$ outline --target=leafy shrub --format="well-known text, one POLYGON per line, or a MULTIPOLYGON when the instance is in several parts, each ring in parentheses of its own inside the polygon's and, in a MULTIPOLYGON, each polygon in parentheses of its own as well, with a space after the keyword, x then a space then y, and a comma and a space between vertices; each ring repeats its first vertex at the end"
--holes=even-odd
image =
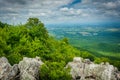
POLYGON ((65 64, 64 62, 59 63, 57 62, 47 62, 43 65, 42 66, 40 69, 40 80, 71 80, 72 78, 70 74, 70 69, 66 69, 64 68, 65 64))
POLYGON ((111 61, 107 58, 103 57, 99 58, 95 58, 95 61, 93 62, 100 64, 98 63, 105 62, 103 63, 108 62, 109 62, 111 61))

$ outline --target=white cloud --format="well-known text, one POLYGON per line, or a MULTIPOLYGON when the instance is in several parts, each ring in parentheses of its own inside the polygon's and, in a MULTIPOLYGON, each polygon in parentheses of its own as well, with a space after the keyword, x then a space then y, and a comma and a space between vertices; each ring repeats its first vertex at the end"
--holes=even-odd
POLYGON ((42 8, 47 9, 54 9, 59 7, 65 5, 69 4, 71 0, 36 0, 29 2, 29 4, 28 4, 30 8, 41 8, 44 9, 42 8), (32 4, 32 5, 31 6, 31 4, 32 4))
POLYGON ((5 16, 9 17, 6 19, 10 20, 12 20, 11 18, 15 17, 16 19, 20 19, 22 21, 30 17, 37 17, 41 19, 43 21, 55 21, 56 23, 57 19, 59 21, 70 21, 74 19, 74 20, 79 21, 87 21, 98 20, 102 19, 101 20, 108 17, 120 16, 119 8, 120 6, 120 1, 118 0, 115 1, 111 0, 81 0, 81 3, 78 3, 71 6, 70 4, 74 1, 72 0, 25 0, 27 1, 23 0, 21 1, 23 2, 16 0, 15 3, 10 3, 10 0, 0 0, 0 20, 6 20, 5 16), (2 5, 3 2, 3 7, 2 5), (9 2, 6 2, 7 1, 9 2), (4 3, 5 2, 7 3, 4 3), (23 18, 25 19, 22 19, 23 18))
POLYGON ((110 11, 105 11, 105 13, 104 14, 108 16, 114 16, 112 15, 116 16, 119 16, 119 12, 118 14, 117 12, 113 10, 108 10, 110 11))
POLYGON ((65 8, 62 8, 59 10, 65 12, 69 10, 67 7, 63 7, 65 8))
POLYGON ((75 16, 79 16, 83 14, 84 13, 82 9, 78 9, 63 7, 65 8, 61 8, 60 10, 63 14, 67 16, 68 15, 75 16))
POLYGON ((108 2, 103 4, 106 8, 111 9, 113 9, 117 7, 117 3, 115 2, 108 2))

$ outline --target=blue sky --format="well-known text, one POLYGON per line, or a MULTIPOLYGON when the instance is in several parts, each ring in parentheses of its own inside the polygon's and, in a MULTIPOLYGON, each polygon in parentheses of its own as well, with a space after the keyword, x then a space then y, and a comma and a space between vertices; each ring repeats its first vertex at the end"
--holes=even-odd
POLYGON ((13 24, 21 23, 25 23, 28 18, 31 17, 37 17, 43 22, 47 24, 48 23, 98 23, 109 22, 107 23, 115 22, 119 22, 120 20, 120 0, 0 0, 0 21, 1 21, 13 24))
POLYGON ((78 3, 81 3, 81 0, 73 0, 73 2, 72 0, 70 4, 68 4, 68 7, 72 7, 74 5, 78 3))

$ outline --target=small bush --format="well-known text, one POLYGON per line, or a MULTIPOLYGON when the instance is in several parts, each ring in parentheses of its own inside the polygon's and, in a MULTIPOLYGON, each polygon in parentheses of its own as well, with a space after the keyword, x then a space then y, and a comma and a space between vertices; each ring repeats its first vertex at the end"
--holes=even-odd
POLYGON ((42 66, 40 69, 40 80, 71 80, 72 78, 70 74, 70 69, 65 69, 64 66, 65 64, 61 62, 62 63, 54 62, 48 62, 43 65, 42 66))

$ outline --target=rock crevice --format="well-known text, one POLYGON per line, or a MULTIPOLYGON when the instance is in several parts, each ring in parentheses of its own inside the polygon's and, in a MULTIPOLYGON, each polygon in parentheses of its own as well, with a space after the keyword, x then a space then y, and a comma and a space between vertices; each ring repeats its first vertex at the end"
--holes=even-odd
POLYGON ((95 64, 88 59, 84 59, 79 57, 75 57, 73 60, 73 62, 69 62, 66 67, 70 67, 71 69, 70 73, 71 73, 73 79, 76 80, 120 80, 119 73, 116 72, 118 72, 117 68, 112 65, 111 65, 108 63, 102 64, 104 63, 99 64, 95 64))
POLYGON ((24 57, 22 61, 19 62, 19 64, 13 64, 15 65, 11 66, 8 61, 5 57, 1 57, 3 58, 0 58, 0 80, 39 80, 39 69, 40 67, 43 63, 40 59, 39 57, 34 58, 30 58, 24 57))

